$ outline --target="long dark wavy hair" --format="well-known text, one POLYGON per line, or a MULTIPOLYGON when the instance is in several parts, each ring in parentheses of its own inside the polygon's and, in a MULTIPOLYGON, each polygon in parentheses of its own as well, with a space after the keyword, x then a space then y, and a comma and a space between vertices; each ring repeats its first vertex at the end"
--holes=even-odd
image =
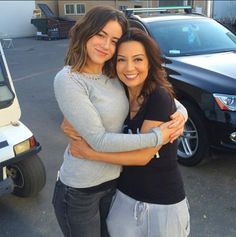
MULTIPOLYGON (((80 20, 71 28, 70 33, 70 41, 68 50, 65 59, 65 65, 70 65, 73 71, 81 72, 86 64, 87 58, 87 54, 86 45, 88 40, 92 37, 100 32, 108 22, 112 20, 116 21, 120 24, 123 34, 127 30, 128 26, 128 22, 126 18, 123 13, 111 7, 107 6, 97 6, 88 11, 84 17, 80 20)), ((111 58, 105 64, 103 68, 103 73, 110 77, 114 77, 115 75, 114 66, 111 58)))
MULTIPOLYGON (((147 33, 140 29, 136 28, 131 28, 126 32, 122 36, 118 41, 114 58, 114 63, 118 62, 117 61, 117 56, 120 45, 125 42, 134 41, 138 42, 142 44, 145 50, 148 59, 149 67, 148 74, 137 100, 139 101, 144 101, 141 103, 144 104, 149 96, 156 88, 160 87, 164 88, 171 97, 174 98, 174 93, 173 88, 169 81, 167 80, 167 76, 162 64, 160 53, 160 49, 158 45, 147 33), (140 98, 144 98, 141 100, 139 100, 140 98)), ((128 88, 124 85, 126 89, 128 88)))

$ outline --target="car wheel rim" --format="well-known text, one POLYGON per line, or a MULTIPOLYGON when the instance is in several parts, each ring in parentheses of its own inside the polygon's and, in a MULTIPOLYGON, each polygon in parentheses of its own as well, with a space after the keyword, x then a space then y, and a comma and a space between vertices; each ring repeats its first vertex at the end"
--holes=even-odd
POLYGON ((8 167, 7 174, 7 175, 11 177, 14 183, 14 186, 19 188, 23 188, 24 186, 24 177, 20 169, 16 166, 10 166, 12 167, 8 167))
POLYGON ((182 134, 178 140, 178 149, 177 153, 180 158, 190 158, 195 155, 196 152, 198 148, 199 142, 199 137, 197 129, 193 121, 189 118, 185 125, 183 134, 182 134))

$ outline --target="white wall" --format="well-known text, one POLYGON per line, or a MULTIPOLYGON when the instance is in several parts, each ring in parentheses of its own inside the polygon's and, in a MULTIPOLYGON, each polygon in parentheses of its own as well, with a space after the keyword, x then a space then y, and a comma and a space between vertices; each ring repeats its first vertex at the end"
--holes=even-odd
POLYGON ((215 0, 213 3, 213 18, 220 19, 220 18, 229 17, 236 17, 236 1, 233 0, 229 1, 224 0, 218 1, 220 0, 215 0))
POLYGON ((33 11, 35 8, 35 1, 0 1, 0 32, 3 32, 9 34, 9 36, 14 37, 23 37, 30 36, 34 35, 36 31, 35 26, 31 25, 30 21, 32 17, 33 11))

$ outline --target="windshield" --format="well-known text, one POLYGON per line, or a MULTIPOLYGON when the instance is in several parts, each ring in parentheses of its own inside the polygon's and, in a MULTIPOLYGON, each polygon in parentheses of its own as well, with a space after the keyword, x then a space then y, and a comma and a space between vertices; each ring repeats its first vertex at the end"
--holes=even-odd
POLYGON ((208 19, 190 19, 170 21, 157 22, 148 22, 148 27, 150 32, 159 44, 163 54, 167 56, 174 56, 195 55, 213 53, 229 51, 236 51, 236 36, 227 29, 220 24, 213 20, 206 18, 208 19))
POLYGON ((6 108, 6 107, 10 106, 13 102, 15 96, 10 86, 9 80, 8 79, 7 74, 2 57, 2 55, 0 52, 0 109, 6 108))

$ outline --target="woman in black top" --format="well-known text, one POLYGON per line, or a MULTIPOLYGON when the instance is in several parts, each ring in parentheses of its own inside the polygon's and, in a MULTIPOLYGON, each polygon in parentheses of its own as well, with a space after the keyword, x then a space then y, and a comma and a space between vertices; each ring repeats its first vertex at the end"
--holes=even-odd
MULTIPOLYGON (((190 231, 189 214, 183 183, 177 162, 177 141, 173 141, 169 139, 170 142, 158 148, 158 153, 144 166, 124 166, 118 184, 118 189, 107 220, 110 237, 187 237, 190 231)), ((130 104, 130 112, 124 124, 124 133, 144 133, 149 131, 153 127, 159 126, 163 123, 169 121, 170 117, 176 110, 174 100, 174 95, 172 87, 166 78, 165 73, 161 65, 160 50, 154 41, 145 33, 137 29, 131 29, 122 36, 117 44, 116 63, 116 69, 118 77, 124 84, 130 104)), ((85 144, 82 140, 80 145, 76 143, 74 147, 79 148, 82 155, 89 159, 93 159, 111 162, 111 158, 108 153, 100 153, 84 148, 85 144)), ((73 141, 71 150, 73 153, 73 141)))

